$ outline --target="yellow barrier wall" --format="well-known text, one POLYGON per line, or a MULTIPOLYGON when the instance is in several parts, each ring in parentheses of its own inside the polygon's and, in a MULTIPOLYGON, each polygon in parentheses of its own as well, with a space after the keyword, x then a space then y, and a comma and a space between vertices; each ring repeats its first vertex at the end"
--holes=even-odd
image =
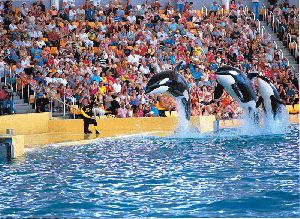
MULTIPOLYGON (((149 118, 113 118, 101 119, 97 120, 101 132, 101 136, 114 136, 122 134, 132 134, 146 132, 160 131, 169 132, 175 130, 177 126, 178 121, 176 117, 153 117, 149 118)), ((70 119, 66 120, 49 120, 49 132, 70 133, 83 133, 83 120, 75 120, 70 119)), ((215 116, 207 116, 203 117, 191 117, 191 123, 203 132, 213 131, 213 123, 215 120, 215 116)), ((92 126, 90 126, 90 130, 93 131, 92 126)))
POLYGON ((14 129, 14 134, 19 135, 24 135, 49 132, 48 131, 48 124, 50 116, 50 114, 48 113, 34 113, 30 114, 18 114, 14 115, 0 116, 0 134, 4 134, 6 133, 6 129, 14 129))

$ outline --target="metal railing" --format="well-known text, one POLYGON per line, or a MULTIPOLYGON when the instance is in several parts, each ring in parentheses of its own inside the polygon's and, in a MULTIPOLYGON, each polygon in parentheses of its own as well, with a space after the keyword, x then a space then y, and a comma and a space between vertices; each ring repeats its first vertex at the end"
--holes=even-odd
MULTIPOLYGON (((9 65, 6 63, 4 63, 4 66, 2 66, 3 71, 4 83, 5 86, 9 86, 11 89, 13 86, 11 82, 13 78, 12 75, 12 70, 10 66, 11 65, 9 65), (9 74, 9 78, 8 76, 9 74)), ((1 69, 0 71, 1 73, 1 69)), ((0 78, 1 80, 1 76, 0 78)))
MULTIPOLYGON (((51 96, 50 99, 50 115, 52 119, 53 115, 53 103, 54 105, 53 101, 56 101, 62 104, 63 104, 63 115, 65 118, 66 114, 66 107, 67 105, 70 109, 70 113, 71 112, 71 108, 74 108, 75 109, 75 100, 73 99, 75 99, 72 95, 72 105, 67 103, 66 100, 66 95, 64 95, 63 100, 63 102, 61 99, 51 96)), ((74 109, 73 112, 73 119, 75 119, 75 111, 74 109)))
POLYGON ((208 12, 208 10, 206 6, 204 5, 203 4, 201 8, 202 14, 203 16, 204 13, 204 9, 205 11, 205 16, 207 16, 208 12))
POLYGON ((287 29, 283 26, 279 19, 275 16, 273 12, 269 11, 264 5, 264 13, 263 20, 267 22, 268 25, 271 24, 271 28, 274 33, 276 33, 280 36, 279 38, 283 41, 287 40, 286 41, 284 44, 289 50, 291 54, 295 59, 299 58, 298 55, 299 54, 298 47, 298 42, 294 41, 292 41, 292 37, 290 33, 288 33, 287 29), (293 43, 295 44, 295 48, 290 48, 290 44, 293 43), (279 32, 282 31, 282 33, 279 32))
MULTIPOLYGON (((30 102, 30 88, 33 92, 34 102, 34 107, 35 111, 37 109, 36 98, 36 93, 34 85, 33 87, 29 82, 27 85, 27 90, 25 91, 25 85, 20 75, 19 74, 15 74, 21 79, 21 91, 20 96, 21 94, 21 99, 24 99, 24 92, 26 92, 27 92, 28 104, 32 104, 30 102)), ((65 118, 66 114, 66 106, 68 106, 71 110, 72 106, 74 108, 75 103, 74 99, 75 99, 72 95, 71 97, 72 101, 72 105, 68 104, 66 100, 66 95, 64 95, 63 100, 63 102, 61 99, 51 96, 49 97, 50 101, 50 111, 49 109, 51 116, 52 119, 53 111, 53 100, 54 100, 62 104, 63 110, 63 115, 65 118)), ((16 91, 18 95, 18 84, 16 81, 16 91)), ((75 113, 73 110, 73 117, 75 120, 75 113)))

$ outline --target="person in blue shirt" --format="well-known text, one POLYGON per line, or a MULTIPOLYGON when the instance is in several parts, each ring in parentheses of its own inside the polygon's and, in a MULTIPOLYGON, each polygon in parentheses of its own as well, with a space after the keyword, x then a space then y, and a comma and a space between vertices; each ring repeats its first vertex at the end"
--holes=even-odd
POLYGON ((174 52, 175 51, 172 51, 170 57, 169 58, 171 62, 172 65, 176 64, 176 58, 174 52))
POLYGON ((193 77, 196 81, 199 81, 200 80, 202 75, 202 71, 200 70, 198 66, 197 65, 194 69, 194 67, 191 63, 190 68, 190 70, 193 77))
POLYGON ((88 10, 86 12, 86 20, 90 21, 91 22, 95 21, 94 17, 95 13, 94 7, 92 8, 88 8, 88 10))
POLYGON ((216 15, 216 14, 219 9, 219 7, 216 1, 215 0, 212 2, 214 3, 210 5, 210 13, 209 11, 210 14, 213 13, 216 15))
POLYGON ((95 70, 93 76, 91 77, 91 81, 97 81, 95 82, 99 85, 102 80, 99 74, 100 73, 96 71, 98 70, 95 70))
POLYGON ((217 64, 215 62, 211 62, 210 66, 211 70, 216 71, 217 69, 217 64))
POLYGON ((178 25, 175 21, 174 17, 173 19, 172 17, 171 22, 169 25, 169 29, 174 33, 176 32, 178 25))
POLYGON ((153 100, 152 105, 150 111, 151 112, 153 112, 154 116, 157 117, 159 116, 159 111, 156 106, 156 102, 154 101, 153 100))

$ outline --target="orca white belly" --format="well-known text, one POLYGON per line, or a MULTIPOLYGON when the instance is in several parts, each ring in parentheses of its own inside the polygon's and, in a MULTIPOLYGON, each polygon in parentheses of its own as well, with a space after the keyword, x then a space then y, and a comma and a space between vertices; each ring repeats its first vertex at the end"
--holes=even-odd
POLYGON ((259 78, 258 80, 259 92, 261 96, 263 99, 264 106, 267 114, 272 114, 272 106, 270 97, 275 94, 272 88, 269 83, 268 83, 262 79, 259 78))
POLYGON ((229 75, 216 75, 217 81, 223 86, 227 93, 240 103, 242 102, 240 100, 232 88, 232 85, 235 84, 235 81, 233 77, 229 75))

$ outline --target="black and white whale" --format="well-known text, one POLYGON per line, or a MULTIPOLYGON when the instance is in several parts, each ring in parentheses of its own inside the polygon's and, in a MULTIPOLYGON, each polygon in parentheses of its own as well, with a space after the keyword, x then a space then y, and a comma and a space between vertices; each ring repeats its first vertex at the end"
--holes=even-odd
POLYGON ((273 83, 267 78, 257 73, 251 73, 247 76, 251 79, 255 77, 257 77, 258 81, 258 89, 260 96, 256 104, 256 107, 262 106, 267 116, 273 116, 274 120, 276 116, 281 110, 284 105, 284 104, 281 99, 277 90, 273 83))
POLYGON ((257 110, 256 105, 257 96, 249 78, 243 73, 238 69, 228 66, 219 67, 215 73, 218 84, 214 92, 214 99, 218 99, 223 95, 224 88, 228 94, 236 100, 241 108, 248 112, 252 114, 252 113, 257 114, 257 110))
POLYGON ((179 98, 180 98, 185 110, 185 116, 187 120, 190 120, 190 95, 189 91, 188 84, 182 75, 176 72, 176 70, 167 70, 169 71, 164 71, 156 74, 152 76, 152 77, 148 82, 145 88, 145 93, 152 94, 159 94, 167 92, 168 93, 174 97, 179 98))

